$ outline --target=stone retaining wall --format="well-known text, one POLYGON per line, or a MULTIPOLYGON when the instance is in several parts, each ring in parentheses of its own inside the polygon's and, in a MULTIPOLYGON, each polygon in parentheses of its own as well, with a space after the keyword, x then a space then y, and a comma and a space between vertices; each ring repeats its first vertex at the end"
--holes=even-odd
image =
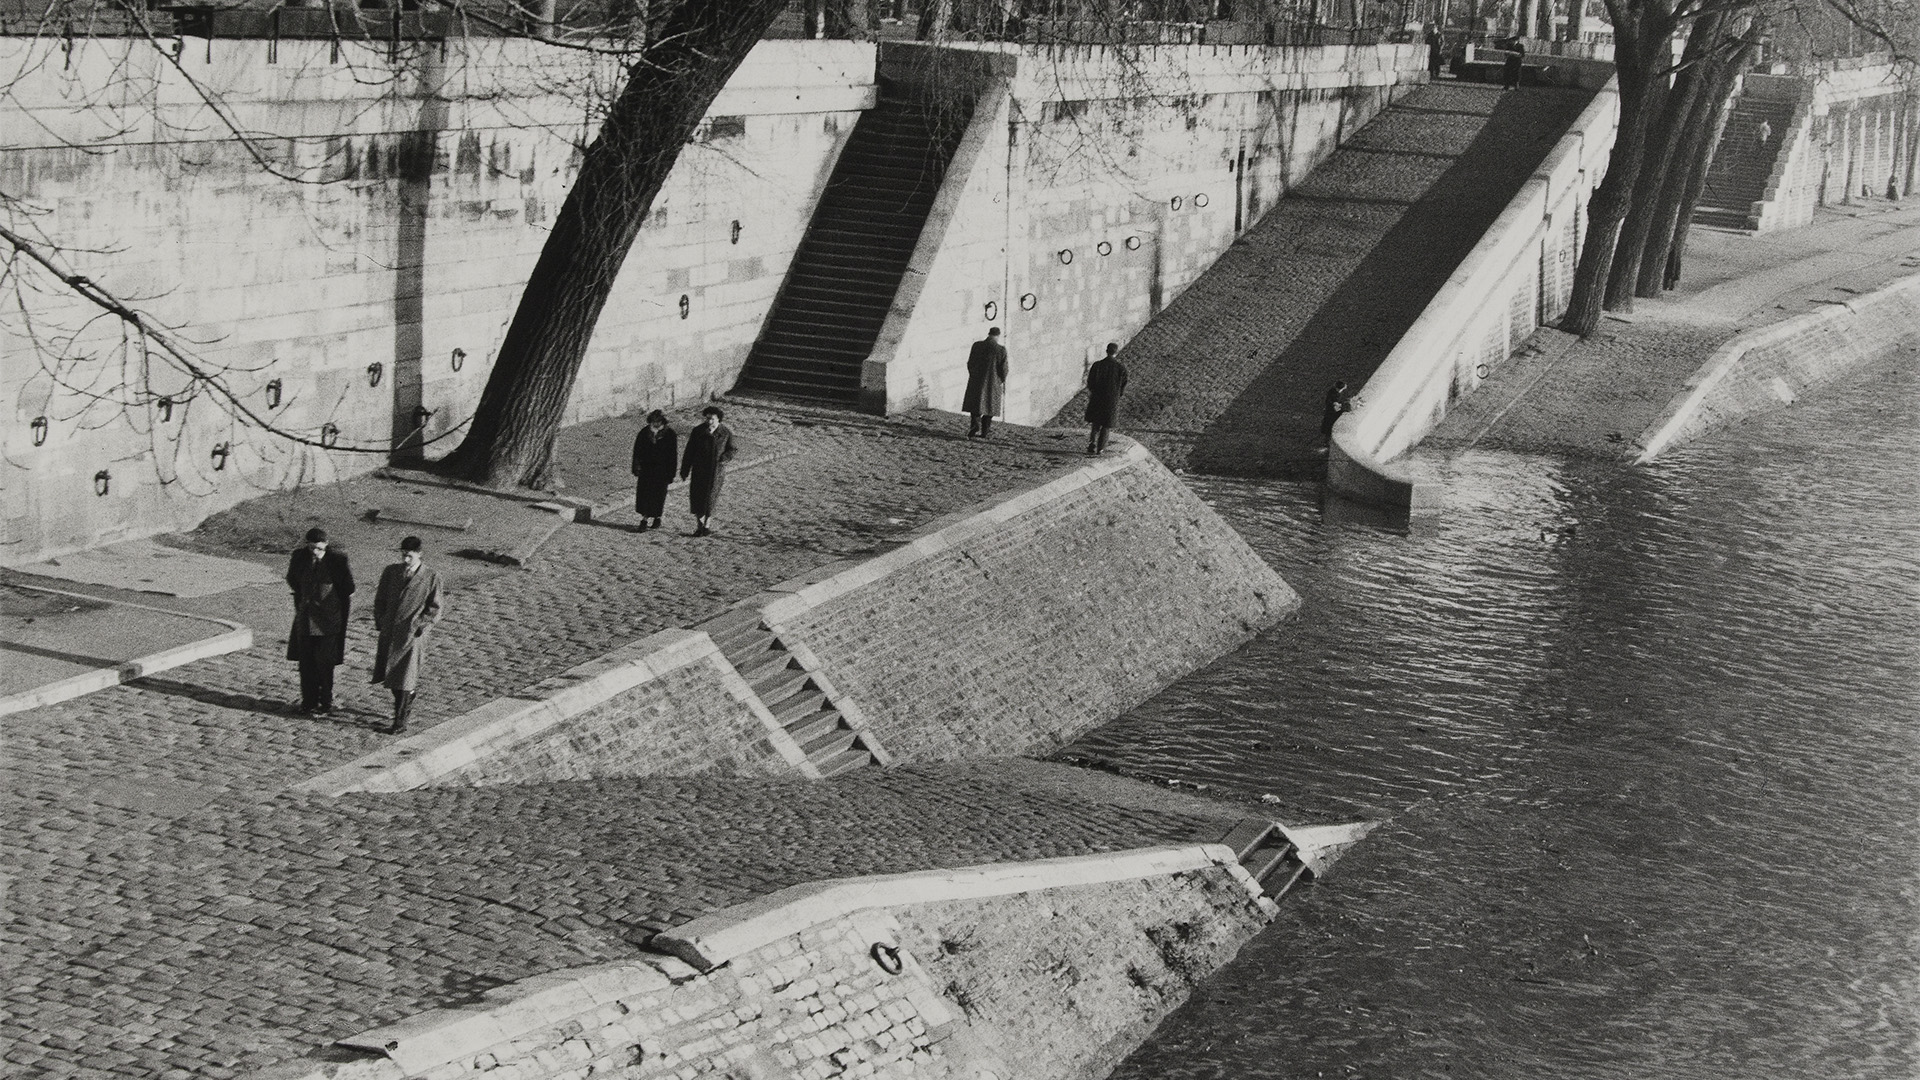
MULTIPOLYGON (((1143 448, 1123 440, 1124 449, 1049 483, 934 522, 898 549, 866 560, 830 564, 735 605, 753 609, 885 760, 914 761, 1046 752, 1117 716, 1277 622, 1299 604, 1294 591, 1225 523, 1143 448)), ((477 784, 722 771, 818 775, 767 708, 702 631, 665 631, 305 782, 297 790, 338 795, 353 791, 395 791, 437 784, 477 784)))
POLYGON ((1586 203, 1605 172, 1618 118, 1618 93, 1611 81, 1580 116, 1353 399, 1353 410, 1338 420, 1329 451, 1328 487, 1344 497, 1394 508, 1422 510, 1437 505, 1438 487, 1416 478, 1397 458, 1427 435, 1446 414, 1451 402, 1476 388, 1539 326, 1563 314, 1585 232, 1586 203))
POLYGON ((436 1010, 340 1040, 369 1056, 351 1063, 290 1062, 255 1079, 421 1080, 555 1080, 613 1073, 638 1079, 707 1075, 766 1080, 822 1080, 830 1076, 1059 1079, 1101 1077, 1206 975, 1228 961, 1274 911, 1225 847, 1206 845, 817 883, 696 920, 688 931, 726 941, 742 922, 762 927, 743 948, 709 956, 682 939, 668 942, 698 962, 647 953, 628 961, 550 973, 492 990, 476 1006, 436 1010))
POLYGON ((1045 752, 1111 719, 1274 624, 1299 603, 1295 593, 1239 536, 1143 448, 1130 443, 1124 452, 1030 492, 936 527, 900 550, 809 580, 794 581, 757 600, 766 623, 788 642, 805 647, 897 760, 927 760, 1045 752))
POLYGON ((1809 388, 1898 351, 1920 349, 1920 275, 1913 275, 1841 305, 1798 316, 1739 335, 1720 346, 1695 374, 1661 421, 1651 426, 1635 441, 1642 449, 1637 461, 1646 464, 1670 449, 1752 414, 1788 405, 1809 388))

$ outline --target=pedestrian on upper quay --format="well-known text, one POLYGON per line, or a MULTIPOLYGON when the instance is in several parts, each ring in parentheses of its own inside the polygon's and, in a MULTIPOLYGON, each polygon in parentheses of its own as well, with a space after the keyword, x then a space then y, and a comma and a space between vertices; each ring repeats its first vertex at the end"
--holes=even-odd
POLYGON ((1106 347, 1106 356, 1091 365, 1086 375, 1087 403, 1084 416, 1090 427, 1087 455, 1095 455, 1105 451, 1111 427, 1115 424, 1120 401, 1128 382, 1128 371, 1117 359, 1118 343, 1109 343, 1106 347))
POLYGON ((680 477, 689 481, 689 507, 696 520, 695 536, 711 536, 710 521, 724 484, 725 464, 734 458, 735 450, 732 432, 723 424, 724 412, 718 406, 709 405, 702 410, 703 423, 689 433, 680 469, 680 477))
POLYGON ((1326 393, 1321 430, 1324 437, 1330 438, 1338 417, 1350 411, 1352 407, 1351 394, 1345 381, 1341 380, 1334 383, 1326 393))
POLYGON ((1008 354, 1000 339, 1000 327, 991 327, 985 338, 972 344, 967 362, 968 379, 962 410, 968 413, 970 420, 969 437, 988 437, 994 416, 1003 411, 1004 386, 1008 373, 1008 354))
POLYGON ((1427 60, 1430 79, 1438 79, 1444 58, 1443 38, 1437 29, 1430 23, 1425 32, 1425 41, 1427 49, 1427 60))
POLYGON ((330 546, 328 535, 322 528, 312 528, 305 535, 305 542, 292 552, 285 578, 292 591, 295 612, 288 640, 287 659, 298 662, 301 693, 300 712, 326 714, 332 711, 335 668, 344 661, 346 628, 355 585, 346 553, 330 546))
POLYGON ((1520 84, 1525 52, 1523 44, 1516 38, 1510 42, 1510 49, 1503 65, 1503 89, 1516 89, 1520 84))
POLYGON ((631 471, 636 480, 635 512, 642 518, 639 531, 660 527, 668 487, 673 479, 677 464, 677 435, 660 410, 652 410, 636 436, 632 452, 631 471))
POLYGON ((403 538, 399 549, 400 561, 385 567, 376 594, 374 616, 379 635, 373 681, 384 684, 393 694, 394 712, 390 733, 403 733, 416 696, 428 633, 445 612, 437 572, 424 565, 422 542, 416 535, 403 538))

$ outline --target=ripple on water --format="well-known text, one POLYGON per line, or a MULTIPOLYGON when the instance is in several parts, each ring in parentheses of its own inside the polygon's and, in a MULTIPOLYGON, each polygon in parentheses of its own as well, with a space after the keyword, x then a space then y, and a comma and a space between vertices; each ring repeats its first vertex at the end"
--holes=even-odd
POLYGON ((1289 897, 1280 919, 1118 1071, 1120 1077, 1908 1077, 1920 1075, 1920 484, 1920 378, 1909 361, 1675 453, 1654 468, 1470 450, 1448 458, 1445 514, 1405 535, 1324 523, 1314 487, 1215 480, 1195 485, 1303 594, 1302 615, 1069 748, 1127 769, 1280 800, 1279 811, 1301 818, 1391 817, 1329 880, 1289 897))

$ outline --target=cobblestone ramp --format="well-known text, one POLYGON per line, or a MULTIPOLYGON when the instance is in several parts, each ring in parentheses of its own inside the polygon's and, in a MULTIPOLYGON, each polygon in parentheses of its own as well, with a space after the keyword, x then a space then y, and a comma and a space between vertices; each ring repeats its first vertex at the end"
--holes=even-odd
POLYGON ((721 780, 631 781, 426 790, 386 796, 245 798, 232 796, 144 812, 139 827, 46 784, 12 790, 5 856, 21 873, 10 897, 12 929, 0 955, 9 976, 1 1031, 8 1077, 242 1075, 254 1067, 314 1052, 337 1038, 430 1009, 471 1002, 489 988, 548 971, 629 957, 658 929, 786 887, 817 879, 1101 852, 1162 843, 1213 842, 1230 822, 1178 804, 1124 805, 1050 789, 1045 765, 993 765, 861 771, 828 783, 721 780))
MULTIPOLYGON (((1132 340, 1121 355, 1132 373, 1119 427, 1144 441, 1171 467, 1234 474, 1316 479, 1325 470, 1320 423, 1325 391, 1337 378, 1360 387, 1592 97, 1590 92, 1542 88, 1512 92, 1460 84, 1436 84, 1420 89, 1376 118, 1275 206, 1197 281, 1132 340)), ((1084 398, 1075 398, 1053 421, 1058 425, 1080 425, 1084 398)))

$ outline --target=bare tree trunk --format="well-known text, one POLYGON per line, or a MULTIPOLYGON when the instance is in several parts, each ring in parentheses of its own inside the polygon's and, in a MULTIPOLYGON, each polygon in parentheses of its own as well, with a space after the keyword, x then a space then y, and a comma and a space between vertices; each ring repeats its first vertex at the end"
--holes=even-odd
POLYGON ((1650 132, 1647 160, 1635 185, 1604 296, 1607 310, 1631 311, 1641 264, 1662 191, 1674 166, 1674 154, 1685 131, 1685 120, 1704 83, 1702 67, 1723 45, 1724 14, 1715 10, 1698 18, 1690 31, 1679 70, 1670 89, 1665 75, 1655 78, 1647 106, 1658 113, 1650 132))
POLYGON ((1637 296, 1651 298, 1672 287, 1679 260, 1675 252, 1685 233, 1685 219, 1691 214, 1717 150, 1719 130, 1724 126, 1736 80, 1753 55, 1756 32, 1761 28, 1757 22, 1745 29, 1746 38, 1733 53, 1714 57, 1704 65, 1703 80, 1688 109, 1681 138, 1676 145, 1642 255, 1635 290, 1637 296))
POLYGON ((451 474, 489 485, 543 487, 554 474, 553 448, 563 414, 600 313, 644 219, 683 146, 723 86, 785 5, 784 0, 683 0, 662 13, 648 35, 649 45, 629 67, 627 84, 613 103, 596 140, 586 149, 579 172, 525 288, 465 439, 442 465, 451 474))
POLYGON ((1621 2, 1610 5, 1615 10, 1616 66, 1620 97, 1620 120, 1605 176, 1589 202, 1587 235, 1570 290, 1569 305, 1560 325, 1566 331, 1586 338, 1596 330, 1602 312, 1605 288, 1634 185, 1645 160, 1652 110, 1646 107, 1651 88, 1666 67, 1664 53, 1673 30, 1672 18, 1663 11, 1632 12, 1621 2))

